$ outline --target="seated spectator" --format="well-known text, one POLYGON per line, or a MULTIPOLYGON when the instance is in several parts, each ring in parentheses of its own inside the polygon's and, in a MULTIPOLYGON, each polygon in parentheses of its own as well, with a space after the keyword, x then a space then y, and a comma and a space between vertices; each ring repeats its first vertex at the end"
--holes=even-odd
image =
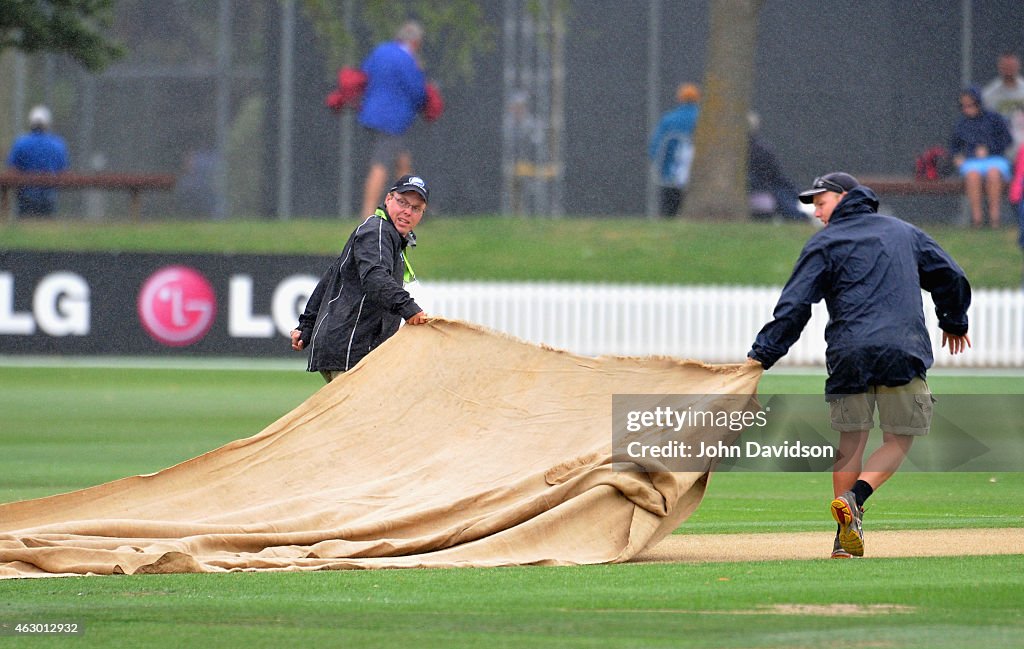
POLYGON ((980 90, 972 86, 960 92, 960 102, 961 116, 954 127, 949 148, 960 175, 964 180, 966 193, 969 200, 973 227, 978 228, 983 225, 983 194, 987 197, 989 221, 991 228, 999 227, 1003 186, 1010 178, 1009 161, 1003 156, 1012 141, 1006 122, 1002 116, 983 107, 980 90))
POLYGON ((1008 148, 1007 157, 1012 161, 1024 142, 1024 77, 1020 76, 1021 62, 1017 54, 1012 51, 1005 51, 999 55, 997 62, 998 76, 985 86, 982 92, 984 106, 1002 115, 1007 122, 1014 143, 1008 148))
POLYGON ((755 113, 748 113, 748 122, 750 127, 749 136, 748 187, 751 215, 755 218, 768 218, 778 215, 786 219, 808 221, 807 215, 799 208, 798 190, 785 174, 774 152, 760 133, 760 117, 755 113))
POLYGON ((207 218, 216 216, 217 199, 216 176, 220 167, 220 157, 214 149, 198 148, 188 151, 184 157, 183 168, 175 188, 179 208, 186 216, 207 218))
MULTIPOLYGON (((25 173, 58 173, 69 169, 69 157, 66 143, 62 137, 50 131, 52 120, 51 111, 46 107, 41 105, 33 108, 29 115, 29 132, 18 137, 13 144, 8 157, 8 165, 11 169, 25 173)), ((51 216, 56 210, 56 189, 49 187, 19 187, 17 191, 17 209, 19 216, 51 216)))

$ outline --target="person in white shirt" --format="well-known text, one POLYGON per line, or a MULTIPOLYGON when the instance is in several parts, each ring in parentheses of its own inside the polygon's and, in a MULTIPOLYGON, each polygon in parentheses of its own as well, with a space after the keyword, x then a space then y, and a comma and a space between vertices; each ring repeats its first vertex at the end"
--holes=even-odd
POLYGON ((1019 56, 1015 52, 1008 51, 1001 53, 997 61, 998 76, 985 86, 982 92, 982 99, 985 107, 1002 115, 1013 137, 1013 143, 1006 152, 1006 157, 1013 161, 1018 150, 1024 142, 1024 78, 1020 74, 1021 64, 1019 56))

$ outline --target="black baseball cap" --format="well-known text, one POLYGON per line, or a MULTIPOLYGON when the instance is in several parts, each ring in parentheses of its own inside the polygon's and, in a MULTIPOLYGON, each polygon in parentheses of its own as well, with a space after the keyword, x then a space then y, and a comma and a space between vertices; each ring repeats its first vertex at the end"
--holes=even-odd
POLYGON ((425 182, 421 177, 414 175, 402 175, 389 190, 389 192, 405 193, 410 191, 414 191, 420 195, 426 203, 429 201, 429 190, 425 182))
POLYGON ((832 172, 816 178, 812 184, 811 188, 804 191, 799 194, 799 201, 805 204, 809 204, 813 203, 813 197, 818 194, 830 191, 842 194, 855 188, 860 184, 856 178, 849 174, 842 172, 832 172))

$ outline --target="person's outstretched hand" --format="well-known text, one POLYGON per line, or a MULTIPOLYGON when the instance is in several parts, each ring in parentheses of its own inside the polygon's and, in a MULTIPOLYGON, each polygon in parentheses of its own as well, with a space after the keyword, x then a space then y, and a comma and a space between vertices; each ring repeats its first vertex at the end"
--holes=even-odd
POLYGON ((941 347, 948 347, 949 352, 952 356, 965 351, 971 347, 971 340, 967 334, 961 335, 953 335, 943 331, 941 347))

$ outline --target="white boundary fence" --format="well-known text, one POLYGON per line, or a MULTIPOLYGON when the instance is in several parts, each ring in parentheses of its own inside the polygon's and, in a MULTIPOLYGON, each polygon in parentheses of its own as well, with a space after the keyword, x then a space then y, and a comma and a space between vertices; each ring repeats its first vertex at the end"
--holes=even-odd
MULTIPOLYGON (((742 362, 759 329, 769 320, 781 287, 615 285, 572 283, 422 282, 413 292, 428 314, 469 321, 527 340, 584 355, 663 355, 719 363, 742 362)), ((1017 290, 975 290, 970 313, 970 334, 974 347, 956 358, 939 349, 941 337, 930 296, 924 293, 925 315, 932 337, 937 367, 1024 367, 1024 292, 1017 290)), ((823 303, 818 303, 806 330, 779 365, 824 365, 824 328, 828 317, 823 303)))

